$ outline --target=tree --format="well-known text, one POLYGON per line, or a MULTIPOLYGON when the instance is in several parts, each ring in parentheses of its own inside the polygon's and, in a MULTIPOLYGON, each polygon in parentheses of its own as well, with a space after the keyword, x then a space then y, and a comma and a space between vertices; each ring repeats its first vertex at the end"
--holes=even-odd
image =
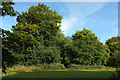
MULTIPOLYGON (((65 67, 68 68, 68 65, 71 64, 71 60, 72 62, 71 58, 74 57, 70 55, 73 53, 72 48, 73 47, 72 43, 72 39, 69 37, 62 37, 60 42, 59 45, 59 46, 61 50, 61 63, 64 64, 65 67)), ((59 41, 59 40, 58 39, 58 41, 59 41)))
MULTIPOLYGON (((14 62, 15 61, 13 55, 12 57, 12 53, 8 51, 8 49, 9 48, 5 47, 4 42, 5 41, 7 36, 10 34, 11 34, 11 32, 3 29, 1 28, 0 27, 0 32, 2 36, 0 36, 0 40, 1 38, 2 40, 2 45, 0 45, 2 48, 2 73, 3 71, 6 75, 6 70, 5 72, 6 68, 7 67, 11 66, 14 62)), ((15 3, 11 1, 12 2, 2 2, 1 7, 2 5, 2 9, 0 6, 0 12, 3 12, 1 13, 0 14, 0 15, 4 17, 4 16, 8 15, 13 16, 17 16, 15 15, 19 12, 15 11, 14 10, 12 6, 12 5, 16 4, 15 3)), ((6 44, 8 44, 7 42, 6 44)), ((0 43, 1 43, 1 42, 0 41, 0 43)))
POLYGON ((18 64, 29 65, 33 65, 45 63, 54 63, 59 62, 60 58, 60 53, 57 47, 53 45, 54 46, 50 46, 48 47, 44 46, 43 41, 44 41, 43 38, 44 38, 39 31, 41 28, 42 27, 35 24, 30 24, 26 23, 22 24, 22 23, 20 24, 12 27, 14 28, 13 31, 12 35, 8 35, 10 36, 8 37, 10 42, 12 43, 9 43, 13 45, 9 45, 9 49, 12 51, 13 51, 14 54, 13 54, 17 59, 18 57, 18 64), (15 39, 12 39, 13 38, 15 39))
POLYGON ((118 80, 120 79, 120 50, 115 50, 114 54, 111 56, 114 57, 115 61, 114 63, 115 63, 114 67, 116 68, 117 76, 116 78, 118 78, 118 80))
POLYGON ((43 34, 44 42, 44 46, 48 46, 52 44, 51 41, 53 41, 54 38, 53 37, 58 35, 60 32, 60 26, 62 25, 57 25, 61 23, 62 16, 58 15, 58 12, 48 9, 50 8, 48 7, 42 3, 43 4, 39 3, 38 6, 34 6, 34 5, 29 8, 28 11, 29 12, 22 12, 22 14, 19 14, 19 16, 17 18, 18 25, 21 23, 35 24, 39 26, 40 26, 39 31, 42 36, 43 34))
POLYGON ((17 26, 12 26, 12 31, 13 31, 12 35, 9 35, 9 41, 12 40, 11 43, 13 45, 9 46, 9 48, 12 52, 13 51, 14 54, 13 55, 17 57, 18 57, 19 61, 20 64, 26 62, 27 62, 28 65, 35 64, 36 64, 36 61, 34 60, 40 60, 38 63, 46 63, 61 62, 59 61, 60 57, 60 53, 56 44, 57 43, 55 39, 59 38, 59 37, 61 34, 60 25, 57 24, 60 23, 61 23, 62 16, 59 16, 56 11, 53 11, 49 9, 50 8, 43 4, 38 4, 38 6, 33 6, 29 8, 28 12, 22 12, 22 14, 18 14, 20 15, 17 17, 18 24, 15 25, 17 26), (34 54, 34 57, 30 57, 33 56, 34 54), (10 39, 13 38, 15 39, 10 39), (40 46, 42 47, 37 47, 40 46), (14 45, 14 49, 13 47, 14 45), (41 56, 42 55, 44 56, 41 56), (46 59, 48 60, 45 60, 46 59), (42 60, 42 62, 41 61, 42 60))
POLYGON ((120 37, 118 35, 117 37, 113 37, 107 40, 105 44, 107 45, 110 51, 110 57, 108 61, 108 65, 111 66, 116 67, 117 65, 116 64, 116 60, 119 60, 117 59, 118 55, 117 57, 119 50, 120 52, 120 37))
POLYGON ((116 50, 114 53, 113 57, 116 59, 115 65, 117 66, 115 67, 120 69, 120 51, 116 50))
POLYGON ((72 44, 76 47, 74 47, 75 53, 72 53, 73 56, 74 54, 74 63, 78 64, 91 65, 105 65, 108 59, 109 55, 109 49, 98 40, 98 36, 97 38, 94 33, 91 32, 91 31, 84 28, 83 29, 82 31, 76 31, 76 32, 73 36, 72 34, 73 43, 75 44, 72 44))
MULTIPOLYGON (((15 58, 12 54, 11 50, 10 52, 9 49, 9 45, 11 45, 9 41, 8 36, 11 35, 11 32, 8 30, 1 29, 2 33, 2 37, 1 35, 2 41, 2 46, 1 44, 2 50, 2 73, 3 71, 6 75, 6 71, 4 71, 8 68, 7 67, 13 66, 11 65, 15 64, 16 59, 15 58)), ((12 38, 11 37, 11 39, 12 39, 12 38)), ((10 39, 10 41, 11 41, 11 40, 10 39)))

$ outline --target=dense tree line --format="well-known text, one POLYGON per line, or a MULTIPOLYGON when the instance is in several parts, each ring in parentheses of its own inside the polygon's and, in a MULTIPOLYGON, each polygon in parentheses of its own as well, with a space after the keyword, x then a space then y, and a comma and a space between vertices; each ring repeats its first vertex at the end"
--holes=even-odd
MULTIPOLYGON (((114 37, 110 39, 107 40, 105 45, 99 41, 98 37, 90 30, 83 28, 83 30, 81 30, 75 31, 77 32, 71 36, 73 37, 65 37, 60 28, 62 26, 60 25, 62 18, 63 17, 59 15, 58 12, 52 10, 51 11, 49 7, 42 3, 40 3, 36 6, 31 6, 28 10, 28 12, 23 12, 18 14, 17 18, 17 22, 19 22, 14 26, 12 26, 12 33, 8 30, 3 30, 2 28, 2 34, 3 62, 3 66, 11 66, 15 64, 26 65, 34 65, 48 63, 46 64, 55 63, 61 63, 65 65, 66 68, 70 64, 90 65, 103 65, 114 66, 118 64, 120 60, 118 56, 120 49, 120 37, 114 37), (110 61, 114 61, 115 59, 115 63, 110 61)), ((2 16, 6 15, 15 16, 17 13, 13 15, 13 12, 9 13, 9 11, 5 12, 2 16)))
POLYGON ((118 37, 113 37, 107 40, 106 43, 106 44, 110 51, 110 57, 108 61, 108 65, 111 66, 115 66, 116 67, 120 66, 120 36, 116 36, 118 37))
MULTIPOLYGON (((6 37, 12 33, 8 30, 5 30, 1 28, 0 29, 0 38, 2 41, 2 46, 0 43, 0 47, 2 47, 2 72, 7 73, 5 71, 6 67, 8 67, 14 65, 15 58, 14 57, 13 55, 12 57, 12 52, 11 52, 4 46, 4 42, 9 40, 6 38, 6 37)), ((12 5, 16 4, 13 2, 3 2, 1 1, 0 7, 1 5, 0 9, 0 13, 1 11, 0 16, 4 16, 3 17, 7 15, 12 16, 16 16, 18 12, 13 9, 12 5)))

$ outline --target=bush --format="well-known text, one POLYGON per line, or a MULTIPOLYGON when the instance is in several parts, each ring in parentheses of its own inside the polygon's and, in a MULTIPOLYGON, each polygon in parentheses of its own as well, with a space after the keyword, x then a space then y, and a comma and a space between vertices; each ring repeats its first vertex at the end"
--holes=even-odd
POLYGON ((38 70, 66 70, 65 66, 63 64, 59 63, 56 63, 52 64, 37 64, 36 66, 34 65, 27 66, 21 65, 15 65, 11 67, 7 68, 7 72, 12 72, 21 71, 25 71, 38 70))
POLYGON ((68 70, 66 71, 71 70, 85 70, 83 71, 90 70, 98 70, 102 71, 100 70, 107 71, 114 71, 117 69, 110 67, 109 67, 98 65, 79 65, 73 64, 69 65, 69 68, 65 68, 65 66, 63 64, 59 63, 56 63, 52 64, 39 64, 35 66, 35 65, 28 66, 20 65, 15 65, 11 67, 7 68, 6 72, 7 70, 8 74, 9 72, 24 71, 28 71, 41 70, 45 71, 46 70, 54 70, 52 71, 61 70, 66 70, 64 71, 68 70))
POLYGON ((60 51, 56 46, 52 47, 46 47, 39 45, 40 46, 35 47, 37 46, 33 46, 33 48, 29 47, 25 50, 27 51, 24 51, 24 54, 20 55, 18 64, 21 65, 29 66, 30 65, 34 65, 47 63, 48 64, 52 63, 56 63, 60 62, 60 51))
POLYGON ((66 69, 64 65, 60 63, 55 63, 51 64, 40 64, 36 66, 38 67, 42 70, 65 70, 66 69))
POLYGON ((80 65, 73 64, 69 65, 69 68, 67 69, 72 70, 115 70, 115 68, 103 66, 104 65, 80 65))
POLYGON ((37 69, 35 70, 39 69, 39 68, 33 65, 34 66, 30 66, 18 65, 14 65, 14 66, 7 68, 7 72, 11 72, 22 71, 33 70, 37 69))

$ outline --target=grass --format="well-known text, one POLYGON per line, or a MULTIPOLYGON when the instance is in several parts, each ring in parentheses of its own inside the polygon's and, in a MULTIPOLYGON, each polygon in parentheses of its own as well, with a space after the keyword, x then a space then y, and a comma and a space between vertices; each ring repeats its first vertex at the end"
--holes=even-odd
POLYGON ((10 72, 23 71, 36 70, 42 70, 47 71, 45 70, 50 71, 115 71, 116 69, 117 68, 108 67, 102 66, 104 67, 98 68, 91 66, 89 66, 89 67, 81 65, 76 67, 77 66, 73 67, 65 68, 64 66, 60 67, 62 66, 50 65, 48 65, 44 64, 46 65, 33 66, 35 65, 31 66, 18 65, 14 65, 14 66, 7 69, 8 74, 10 72), (92 68, 91 69, 91 67, 92 67, 92 68))
POLYGON ((116 78, 117 74, 117 73, 114 68, 107 67, 103 68, 91 69, 92 68, 88 69, 82 69, 84 68, 80 69, 57 69, 53 70, 44 68, 42 66, 42 70, 41 67, 33 66, 24 66, 16 65, 11 68, 8 68, 7 71, 7 75, 3 74, 2 77, 6 80, 10 80, 7 78, 107 78, 105 79, 110 78, 116 78))
POLYGON ((115 74, 117 77, 117 73, 114 71, 42 71, 34 70, 32 71, 24 72, 22 71, 9 73, 8 75, 4 76, 4 78, 114 78, 116 77, 112 75, 115 74))

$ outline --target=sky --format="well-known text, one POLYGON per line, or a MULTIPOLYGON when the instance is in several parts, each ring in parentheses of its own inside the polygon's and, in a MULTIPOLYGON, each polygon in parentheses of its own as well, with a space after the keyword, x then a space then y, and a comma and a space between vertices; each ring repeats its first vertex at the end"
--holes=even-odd
MULTIPOLYGON (((112 37, 114 37, 118 36, 118 2, 42 2, 43 3, 50 7, 50 9, 58 11, 59 12, 57 13, 63 17, 61 25, 61 29, 63 32, 65 36, 72 36, 78 30, 82 30, 83 28, 83 27, 90 30, 94 33, 96 34, 96 35, 102 43, 105 43, 106 40, 112 37)), ((39 5, 37 4, 41 2, 16 2, 15 1, 14 9, 20 13, 23 11, 28 11, 29 7, 33 5, 39 5)), ((12 27, 12 25, 16 25, 17 24, 16 17, 4 16, 6 17, 2 17, 2 25, 1 23, 3 29, 10 30, 12 27)))

